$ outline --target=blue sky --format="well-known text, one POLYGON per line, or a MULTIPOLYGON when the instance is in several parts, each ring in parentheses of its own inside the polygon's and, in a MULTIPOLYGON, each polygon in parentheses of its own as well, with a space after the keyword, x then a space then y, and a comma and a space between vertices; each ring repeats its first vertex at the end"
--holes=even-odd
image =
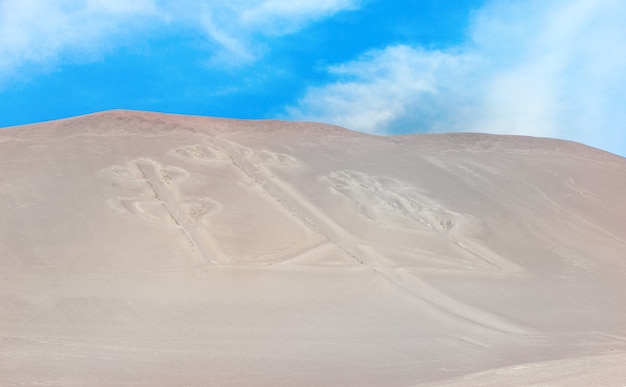
POLYGON ((35 122, 118 108, 250 119, 272 118, 326 122, 374 134, 465 131, 542 136, 574 140, 626 156, 626 2, 619 0, 466 0, 462 1, 424 0, 140 0, 3 0, 0 4, 0 127, 35 122))

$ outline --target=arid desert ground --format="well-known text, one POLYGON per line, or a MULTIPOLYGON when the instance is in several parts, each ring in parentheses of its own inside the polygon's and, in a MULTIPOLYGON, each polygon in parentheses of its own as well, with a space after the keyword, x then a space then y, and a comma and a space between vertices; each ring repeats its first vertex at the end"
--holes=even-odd
POLYGON ((0 130, 0 385, 103 386, 128 385, 306 386, 521 385, 626 386, 626 159, 581 144, 549 139, 478 134, 424 134, 381 138, 323 124, 233 120, 127 111, 112 111, 73 118, 0 130))

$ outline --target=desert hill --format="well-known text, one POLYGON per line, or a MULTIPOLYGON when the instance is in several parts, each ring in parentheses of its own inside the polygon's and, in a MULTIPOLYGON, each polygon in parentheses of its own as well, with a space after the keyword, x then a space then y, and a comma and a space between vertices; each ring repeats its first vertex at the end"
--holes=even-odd
POLYGON ((111 111, 51 122, 0 129, 0 372, 0 384, 101 385, 319 385, 520 384, 529 383, 621 385, 626 379, 626 244, 626 159, 576 143, 550 139, 465 133, 377 137, 322 124, 234 120, 128 111, 111 111))

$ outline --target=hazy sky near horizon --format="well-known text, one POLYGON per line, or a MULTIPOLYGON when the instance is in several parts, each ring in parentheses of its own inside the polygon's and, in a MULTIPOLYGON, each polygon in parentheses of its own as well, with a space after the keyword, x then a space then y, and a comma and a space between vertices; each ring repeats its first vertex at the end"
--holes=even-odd
POLYGON ((0 127, 30 123, 117 108, 250 119, 272 118, 326 122, 373 134, 466 131, 553 137, 578 141, 626 156, 626 1, 616 0, 466 0, 454 2, 438 0, 191 0, 183 2, 172 0, 3 0, 0 4, 0 127))

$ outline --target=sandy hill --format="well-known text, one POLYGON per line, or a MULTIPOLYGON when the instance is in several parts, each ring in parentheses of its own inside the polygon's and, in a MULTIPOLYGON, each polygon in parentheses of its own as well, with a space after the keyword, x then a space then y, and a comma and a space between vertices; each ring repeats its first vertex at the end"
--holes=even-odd
POLYGON ((444 385, 500 385, 546 383, 552 385, 624 385, 626 378, 626 164, 624 158, 575 143, 537 138, 477 134, 415 135, 382 138, 321 124, 231 120, 126 111, 114 111, 0 130, 0 384, 93 385, 444 385))

